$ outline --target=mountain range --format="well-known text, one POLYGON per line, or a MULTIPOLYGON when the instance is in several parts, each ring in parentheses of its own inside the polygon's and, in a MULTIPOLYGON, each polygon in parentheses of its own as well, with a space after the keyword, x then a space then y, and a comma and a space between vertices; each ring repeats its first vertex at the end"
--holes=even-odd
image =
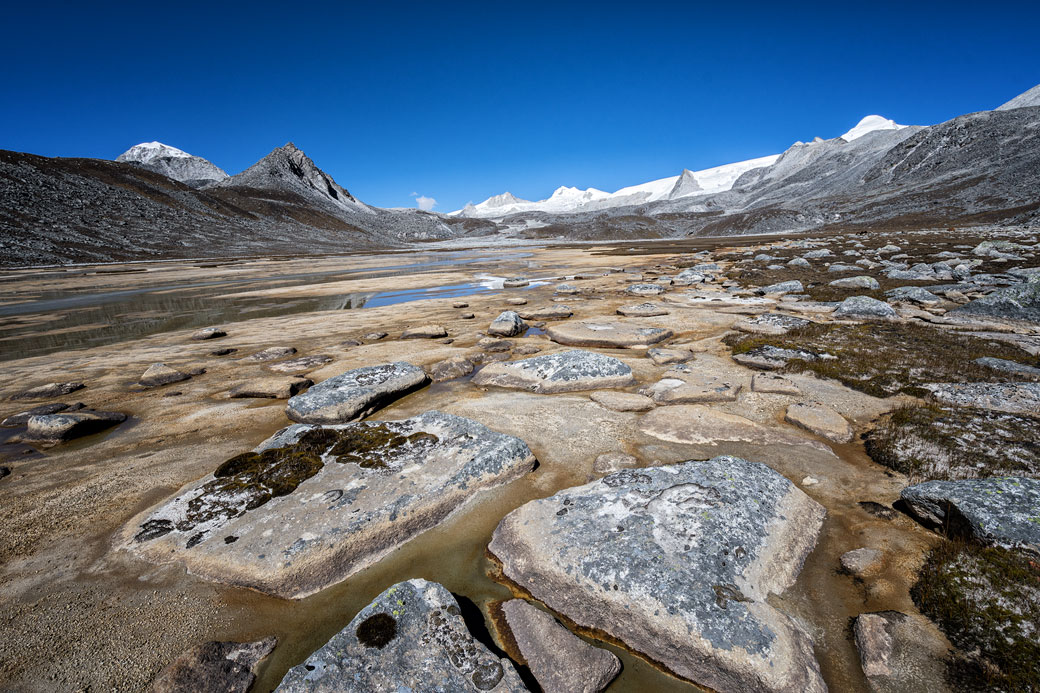
POLYGON ((868 116, 841 137, 796 143, 781 153, 629 186, 613 192, 562 186, 544 201, 527 201, 506 192, 449 214, 367 206, 289 142, 233 177, 205 159, 158 142, 137 144, 115 160, 54 158, 0 150, 0 266, 14 266, 274 254, 330 253, 403 246, 420 242, 472 238, 476 244, 491 244, 502 238, 623 239, 796 232, 841 227, 891 226, 908 227, 989 224, 1040 225, 1040 84, 993 110, 968 114, 933 126, 903 126, 880 116, 868 116))

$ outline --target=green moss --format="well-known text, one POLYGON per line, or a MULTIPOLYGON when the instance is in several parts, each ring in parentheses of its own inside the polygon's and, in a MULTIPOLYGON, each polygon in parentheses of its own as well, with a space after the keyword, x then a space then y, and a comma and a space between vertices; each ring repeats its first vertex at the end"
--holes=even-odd
POLYGON ((364 468, 373 469, 386 468, 388 461, 394 452, 401 452, 401 448, 409 447, 416 448, 428 448, 438 442, 438 438, 433 434, 418 432, 406 435, 385 423, 366 423, 338 432, 338 439, 329 450, 329 454, 339 463, 354 463, 364 468))
POLYGON ((1040 567, 1022 553, 998 548, 985 548, 959 542, 945 541, 932 550, 911 593, 917 607, 941 628, 953 644, 962 651, 962 656, 950 663, 955 690, 1040 691, 1040 637, 1040 567))
POLYGON ((998 373, 973 362, 986 355, 1038 366, 1040 360, 1009 344, 977 338, 922 324, 886 322, 872 322, 856 325, 813 323, 778 336, 732 334, 723 339, 736 355, 761 346, 807 350, 817 353, 829 353, 837 358, 813 361, 791 360, 783 370, 789 372, 811 371, 821 377, 835 379, 852 388, 879 397, 887 397, 901 392, 919 396, 926 394, 921 385, 932 382, 1010 381, 1023 379, 1021 375, 998 373))

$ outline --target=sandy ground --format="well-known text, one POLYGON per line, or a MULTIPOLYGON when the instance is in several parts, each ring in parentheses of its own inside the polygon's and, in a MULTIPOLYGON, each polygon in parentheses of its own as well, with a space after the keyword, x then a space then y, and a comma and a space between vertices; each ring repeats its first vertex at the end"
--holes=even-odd
MULTIPOLYGON (((129 414, 131 420, 106 433, 39 452, 17 444, 2 447, 11 475, 0 481, 0 685, 3 690, 139 690, 176 654, 201 641, 278 636, 281 643, 262 672, 257 690, 270 690, 284 673, 346 624, 361 607, 392 582, 413 577, 435 579, 483 607, 510 592, 490 579, 483 549, 500 517, 523 503, 592 478, 592 462, 601 452, 626 451, 647 465, 732 453, 764 462, 799 484, 809 475, 820 481, 802 489, 829 509, 822 537, 795 587, 776 601, 803 621, 817 642, 817 654, 831 690, 866 690, 846 625, 858 613, 888 608, 914 611, 907 591, 932 536, 907 519, 881 520, 859 508, 859 500, 891 504, 906 481, 869 461, 859 442, 835 446, 782 422, 789 396, 754 394, 746 387, 737 402, 714 405, 813 444, 767 445, 736 443, 694 446, 661 442, 638 431, 638 414, 607 411, 582 393, 548 396, 481 390, 466 379, 431 386, 388 407, 372 418, 401 418, 434 408, 470 417, 527 441, 541 463, 537 472, 480 500, 369 569, 313 597, 295 603, 197 579, 175 565, 156 566, 132 558, 114 546, 114 536, 130 518, 286 425, 283 400, 228 400, 228 390, 242 381, 271 374, 264 365, 240 359, 270 346, 294 346, 300 355, 329 354, 334 361, 307 375, 316 382, 356 367, 401 359, 423 366, 469 351, 512 296, 527 298, 530 308, 551 304, 555 281, 544 287, 505 290, 460 298, 436 298, 361 310, 322 311, 223 323, 227 338, 194 343, 185 329, 109 345, 0 362, 0 416, 26 409, 8 397, 45 382, 77 380, 88 387, 60 400, 129 414), (890 555, 885 574, 867 586, 835 573, 839 554, 865 545, 883 549, 890 555), (207 372, 180 383, 141 392, 132 386, 150 364, 161 361, 180 369, 205 368, 207 372), (402 330, 429 322, 445 326, 451 340, 399 340, 402 330), (361 339, 373 330, 390 334, 376 343, 361 339), (236 347, 233 355, 216 357, 211 350, 236 347), (470 302, 465 310, 451 307, 458 300, 470 302)), ((132 274, 91 269, 6 272, 0 279, 0 303, 13 303, 75 291, 105 292, 213 281, 213 302, 234 294, 278 298, 433 287, 472 282, 476 276, 593 277, 569 282, 583 288, 580 296, 557 298, 574 309, 574 319, 613 317, 617 306, 644 301, 621 293, 635 276, 676 259, 674 247, 659 254, 603 255, 595 248, 547 248, 507 254, 471 253, 479 262, 372 278, 363 271, 408 263, 409 258, 374 256, 278 261, 255 260, 203 267, 190 263, 163 263, 132 274), (342 269, 363 270, 356 278, 306 281, 271 288, 266 277, 342 269)), ((752 372, 732 362, 719 339, 741 315, 673 305, 671 315, 625 321, 675 330, 674 342, 696 342, 697 364, 748 382, 752 372)), ((808 376, 794 376, 805 397, 831 404, 862 430, 896 402, 876 399, 808 376)), ((625 663, 625 671, 611 690, 696 690, 614 647, 625 663)), ((602 350, 630 363, 641 385, 655 381, 668 367, 654 365, 640 350, 602 350)), ((551 351, 563 348, 536 334, 514 341, 551 351)))

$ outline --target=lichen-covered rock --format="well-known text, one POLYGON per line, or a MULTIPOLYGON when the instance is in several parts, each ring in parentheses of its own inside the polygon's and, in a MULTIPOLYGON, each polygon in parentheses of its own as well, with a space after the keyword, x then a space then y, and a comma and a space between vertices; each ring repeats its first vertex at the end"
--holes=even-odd
POLYGON ((706 279, 705 273, 691 268, 681 270, 672 280, 673 285, 678 286, 688 286, 696 284, 703 283, 706 279))
POLYGON ((895 300, 909 302, 924 305, 935 305, 941 302, 942 299, 929 291, 921 287, 898 287, 898 288, 887 291, 886 295, 895 300))
POLYGON ((792 349, 776 347, 769 345, 764 345, 732 356, 733 360, 742 365, 763 370, 775 370, 783 367, 792 360, 815 361, 819 359, 833 359, 833 355, 825 354, 820 354, 804 349, 792 349))
POLYGON ((327 364, 333 361, 333 357, 323 354, 317 355, 305 356, 268 365, 267 369, 278 373, 295 374, 302 374, 318 368, 327 364))
POLYGON ((905 488, 901 493, 901 499, 916 517, 927 524, 943 528, 947 533, 972 539, 986 545, 1022 549, 1040 557, 1040 480, 1023 477, 995 477, 987 479, 971 479, 952 481, 931 481, 905 488))
POLYGON ((960 406, 968 406, 1008 413, 1033 415, 1040 411, 1040 383, 1030 382, 1006 383, 959 383, 927 384, 923 387, 931 392, 932 397, 939 402, 960 406))
POLYGON ((163 363, 154 363, 145 371, 139 381, 140 386, 149 387, 157 387, 190 379, 190 375, 168 366, 163 363))
POLYGON ((545 330, 548 337, 555 342, 570 346, 578 346, 612 348, 635 348, 648 347, 673 336, 673 331, 664 328, 644 327, 633 324, 617 322, 574 322, 550 326, 545 330))
POLYGON ((859 275, 859 276, 843 278, 829 282, 828 285, 837 288, 875 290, 880 289, 880 284, 875 278, 865 275, 859 275))
POLYGON ((329 424, 342 423, 366 416, 394 400, 427 384, 429 379, 423 369, 406 362, 396 362, 388 364, 358 368, 328 379, 312 387, 306 392, 291 398, 287 404, 286 413, 289 419, 302 423, 329 424))
POLYGON ((975 360, 977 364, 985 367, 1004 372, 1026 375, 1036 377, 1040 377, 1040 368, 1034 367, 1008 360, 992 357, 982 357, 975 360))
POLYGON ((257 664, 269 655, 278 642, 273 636, 262 640, 248 643, 228 642, 208 642, 184 652, 159 673, 149 686, 148 693, 186 693, 190 691, 230 693, 247 693, 256 679, 254 671, 257 664))
POLYGON ((128 416, 119 412, 80 410, 79 411, 31 416, 27 422, 27 429, 20 439, 27 443, 56 444, 102 431, 124 422, 128 416))
POLYGON ((502 619, 522 657, 544 693, 601 693, 620 672, 622 663, 610 652, 590 645, 558 623, 551 615, 520 599, 512 599, 501 604, 502 619))
POLYGON ((810 638, 794 621, 768 603, 769 594, 780 594, 793 584, 816 540, 826 511, 792 484, 767 466, 732 457, 618 472, 525 505, 506 516, 494 532, 488 551, 501 562, 503 574, 552 609, 585 628, 603 631, 683 677, 718 691, 825 691, 810 638))
POLYGON ((235 386, 229 392, 229 398, 254 398, 289 399, 311 386, 314 382, 308 379, 292 376, 271 376, 269 377, 257 378, 235 386))
POLYGON ((490 364, 481 369, 473 378, 474 384, 520 389, 540 393, 555 393, 618 387, 624 387, 633 383, 634 379, 631 368, 617 358, 578 349, 515 361, 490 364))
POLYGON ((756 289, 755 292, 760 295, 773 294, 796 293, 804 293, 804 287, 801 281, 797 280, 790 280, 770 285, 756 289))
POLYGON ((770 313, 748 318, 734 324, 734 328, 741 331, 755 334, 776 335, 782 335, 809 324, 810 321, 802 318, 781 314, 770 313))
POLYGON ((123 532, 124 546, 150 561, 180 561, 195 575, 293 598, 305 596, 356 573, 414 537, 437 525, 481 491, 516 479, 533 469, 535 458, 522 440, 492 431, 475 421, 431 410, 415 418, 392 422, 367 421, 328 427, 293 424, 250 452, 231 458, 209 475, 133 521, 123 532))
POLYGON ((625 293, 636 296, 648 296, 659 295, 665 292, 665 287, 659 284, 653 283, 643 283, 639 284, 633 284, 626 288, 625 293))
POLYGON ((853 431, 848 421, 832 408, 819 402, 799 402, 787 406, 784 420, 836 443, 846 443, 852 439, 853 431))
POLYGON ((834 311, 833 316, 838 317, 881 318, 885 319, 898 317, 895 309, 886 303, 867 296, 853 296, 842 301, 834 311))
POLYGON ((556 294, 565 295, 573 295, 581 293, 581 289, 571 284, 563 283, 556 286, 555 291, 556 294))
POLYGON ((621 315, 631 317, 654 317, 669 314, 669 310, 659 304, 648 302, 644 303, 628 305, 619 307, 616 312, 621 315))
POLYGON ((255 353, 243 359, 244 361, 265 362, 280 360, 297 353, 296 347, 287 346, 273 346, 255 353))
POLYGON ((950 311, 950 315, 1017 320, 1040 324, 1040 274, 1031 277, 1028 281, 1000 289, 950 311))
POLYGON ((511 337, 519 335, 527 329, 527 326, 515 311, 505 311, 498 316, 490 325, 487 331, 488 335, 507 337, 511 337))
POLYGON ((84 384, 80 382, 51 382, 30 389, 15 395, 10 398, 12 400, 27 400, 44 399, 61 397, 84 388, 84 384))
POLYGON ((439 584, 421 579, 413 579, 393 585, 357 614, 347 626, 301 664, 289 670, 275 691, 282 693, 373 693, 493 691, 499 693, 527 691, 509 660, 495 656, 470 633, 461 615, 461 609, 449 591, 439 584))

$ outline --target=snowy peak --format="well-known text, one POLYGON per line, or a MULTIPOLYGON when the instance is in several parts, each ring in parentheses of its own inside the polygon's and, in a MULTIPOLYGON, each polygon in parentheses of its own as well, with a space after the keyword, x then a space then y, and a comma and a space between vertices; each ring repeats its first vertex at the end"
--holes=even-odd
POLYGON ((841 139, 850 142, 872 132, 880 130, 896 130, 904 128, 908 126, 897 124, 892 119, 887 119, 879 115, 868 115, 860 120, 858 124, 850 130, 841 136, 841 139))
POLYGON ((667 199, 674 200, 703 190, 696 178, 693 172, 685 168, 677 179, 674 185, 668 194, 667 199))
POLYGON ((1003 111, 1026 107, 1035 107, 1040 106, 1040 85, 1037 85, 1000 106, 994 110, 1003 111))
POLYGON ((199 187, 226 179, 228 174, 207 160, 187 153, 180 149, 154 141, 135 145, 118 157, 116 161, 134 165, 156 172, 194 187, 199 187))

